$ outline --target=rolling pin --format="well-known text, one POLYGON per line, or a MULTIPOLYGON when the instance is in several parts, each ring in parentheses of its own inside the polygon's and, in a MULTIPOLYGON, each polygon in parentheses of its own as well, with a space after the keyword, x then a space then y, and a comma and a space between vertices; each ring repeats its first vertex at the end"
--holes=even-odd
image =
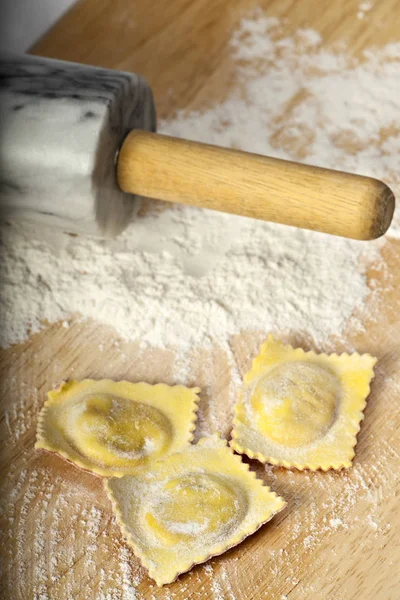
POLYGON ((5 55, 0 62, 0 211, 3 219, 15 218, 60 228, 64 231, 110 237, 121 232, 134 216, 140 196, 187 204, 362 240, 374 239, 385 233, 390 224, 394 209, 394 196, 390 189, 379 180, 156 134, 156 118, 152 93, 146 81, 138 75, 32 56, 5 55))

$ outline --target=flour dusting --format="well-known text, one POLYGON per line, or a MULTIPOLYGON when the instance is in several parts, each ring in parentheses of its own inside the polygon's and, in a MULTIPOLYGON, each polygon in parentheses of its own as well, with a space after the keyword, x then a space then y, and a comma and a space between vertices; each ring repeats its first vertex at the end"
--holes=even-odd
MULTIPOLYGON (((115 241, 86 240, 57 234, 58 248, 38 234, 36 241, 15 226, 1 226, 0 342, 4 346, 23 341, 47 322, 61 321, 67 329, 75 316, 111 325, 121 337, 157 347, 176 348, 183 380, 188 370, 188 347, 216 344, 226 350, 230 337, 243 330, 308 333, 318 343, 342 332, 351 319, 353 326, 361 325, 365 302, 378 297, 372 280, 367 285, 366 268, 375 260, 379 269, 385 269, 379 255, 381 242, 365 244, 187 207, 175 207, 141 216, 115 241)), ((243 21, 231 44, 236 60, 235 83, 226 100, 201 113, 179 113, 161 127, 165 133, 383 178, 396 192, 400 191, 398 160, 400 148, 398 83, 400 75, 400 43, 369 51, 357 62, 343 49, 322 49, 318 32, 303 29, 290 38, 283 36, 281 22, 258 13, 243 21)), ((178 582, 160 591, 152 584, 130 548, 121 539, 102 488, 90 476, 64 464, 61 478, 56 457, 44 459, 30 450, 43 391, 12 377, 2 383, 2 396, 19 397, 4 416, 11 446, 24 439, 24 452, 0 483, 2 502, 1 524, 11 576, 4 581, 10 597, 25 598, 27 588, 35 600, 97 596, 98 600, 192 599, 235 600, 245 544, 185 575, 178 582)), ((331 564, 322 554, 328 538, 333 538, 329 551, 341 561, 341 536, 353 534, 364 554, 391 552, 388 541, 395 533, 386 508, 398 484, 398 454, 392 439, 373 438, 381 414, 391 418, 395 409, 389 395, 382 393, 378 410, 369 404, 368 443, 372 450, 348 472, 298 473, 252 463, 259 477, 289 501, 283 522, 274 522, 252 551, 251 585, 271 597, 279 580, 279 598, 286 600, 301 580, 301 595, 319 600, 327 596, 320 581, 329 581, 331 564), (310 564, 310 578, 304 577, 304 556, 310 564)), ((211 409, 203 420, 211 419, 216 430, 227 416, 211 409)), ((359 4, 360 19, 374 9, 372 1, 359 4)), ((238 373, 232 372, 232 397, 239 383, 238 373)), ((392 237, 400 237, 396 224, 389 232, 392 237)))
MULTIPOLYGON (((366 267, 379 256, 380 242, 367 244, 189 207, 177 206, 140 217, 116 240, 104 241, 57 236, 61 241, 57 252, 45 239, 32 240, 14 226, 2 227, 1 302, 1 345, 24 341, 29 332, 38 332, 45 322, 62 321, 66 327, 72 314, 113 326, 121 337, 157 347, 170 347, 183 354, 190 346, 227 345, 231 336, 242 331, 306 332, 318 343, 342 332, 356 309, 363 306, 370 292, 366 278, 366 267)), ((400 140, 396 123, 399 108, 400 44, 391 44, 382 49, 366 52, 359 63, 344 52, 320 48, 320 36, 313 30, 301 30, 291 38, 282 37, 280 21, 257 14, 254 18, 244 20, 231 43, 236 62, 236 83, 225 101, 201 113, 181 113, 161 126, 162 132, 225 146, 377 176, 399 190, 398 159, 400 140)))

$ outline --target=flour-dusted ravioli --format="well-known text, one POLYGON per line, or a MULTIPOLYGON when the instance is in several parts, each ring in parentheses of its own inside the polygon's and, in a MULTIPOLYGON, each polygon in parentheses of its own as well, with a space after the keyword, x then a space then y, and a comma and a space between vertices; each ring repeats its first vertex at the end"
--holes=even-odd
POLYGON ((354 456, 354 449, 372 379, 376 359, 368 354, 361 355, 357 354, 327 355, 295 349, 269 336, 246 376, 236 406, 231 445, 234 450, 263 462, 301 469, 337 469, 349 467, 354 456))
POLYGON ((284 500, 269 490, 227 446, 225 442, 215 435, 200 440, 196 445, 187 446, 180 452, 155 462, 150 469, 118 479, 109 479, 105 484, 120 525, 134 551, 159 586, 170 583, 193 566, 223 552, 236 545, 270 519, 285 506, 284 500))
POLYGON ((59 388, 50 392, 39 417, 36 447, 55 452, 79 466, 100 475, 120 477, 143 467, 165 455, 178 451, 192 440, 195 423, 199 388, 189 388, 159 384, 116 382, 109 380, 64 381, 59 388))

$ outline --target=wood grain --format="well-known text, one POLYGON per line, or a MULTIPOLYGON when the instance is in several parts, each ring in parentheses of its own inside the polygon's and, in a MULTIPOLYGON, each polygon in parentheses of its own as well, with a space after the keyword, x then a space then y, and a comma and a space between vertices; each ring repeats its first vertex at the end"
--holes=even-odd
POLYGON ((231 58, 230 39, 241 18, 250 14, 258 6, 268 15, 285 19, 285 35, 291 35, 300 27, 312 27, 320 33, 327 48, 337 41, 345 41, 353 54, 358 57, 366 47, 381 46, 399 39, 397 19, 392 17, 399 11, 399 0, 386 0, 375 3, 366 20, 356 19, 360 3, 356 0, 239 0, 170 0, 153 0, 151 7, 143 0, 132 2, 125 0, 84 0, 77 3, 62 19, 32 50, 35 54, 135 72, 146 77, 154 93, 159 117, 163 118, 182 108, 194 109, 201 108, 225 97, 235 75, 231 58))
MULTIPOLYGON (((251 464, 260 476, 289 502, 286 510, 240 546, 196 569, 162 590, 154 587, 121 537, 99 479, 74 468, 57 457, 33 451, 37 415, 48 389, 63 378, 104 377, 179 383, 175 370, 176 357, 168 350, 140 350, 137 344, 122 343, 111 330, 98 324, 73 322, 69 328, 52 324, 23 344, 2 352, 0 367, 1 389, 1 486, 3 511, 1 515, 3 569, 0 596, 6 600, 90 598, 124 600, 135 598, 128 582, 134 582, 138 599, 244 600, 253 599, 328 600, 397 600, 400 588, 400 517, 398 507, 400 488, 400 414, 398 402, 400 387, 400 268, 400 242, 391 241, 382 249, 386 268, 370 268, 368 277, 380 287, 380 300, 373 308, 364 331, 348 332, 345 342, 337 342, 337 351, 353 347, 374 354, 379 360, 359 439, 354 467, 344 473, 298 473, 251 464)), ((155 90, 160 116, 167 116, 177 108, 200 108, 227 95, 234 73, 228 41, 240 18, 256 5, 244 0, 177 0, 148 2, 123 0, 85 0, 72 9, 56 27, 35 48, 35 53, 135 71, 145 75, 155 90)), ((284 18, 287 35, 300 26, 311 26, 322 33, 326 46, 345 39, 356 56, 370 44, 380 45, 400 39, 395 16, 400 7, 398 0, 376 2, 365 20, 357 19, 359 1, 273 0, 260 3, 268 14, 284 18)), ((231 369, 227 354, 217 348, 212 352, 194 348, 190 383, 203 387, 200 411, 200 432, 214 430, 220 422, 223 434, 229 434, 232 398, 230 392, 231 369)), ((242 375, 248 368, 266 332, 240 334, 231 340, 231 353, 242 375)), ((308 340, 294 335, 288 340, 308 347, 308 340)))

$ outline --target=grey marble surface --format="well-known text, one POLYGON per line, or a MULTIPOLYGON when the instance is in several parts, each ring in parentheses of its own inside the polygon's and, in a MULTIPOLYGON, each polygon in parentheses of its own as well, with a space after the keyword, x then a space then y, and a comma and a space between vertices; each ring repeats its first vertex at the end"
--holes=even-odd
POLYGON ((1 56, 0 67, 0 212, 3 219, 18 218, 32 223, 41 223, 60 228, 65 231, 98 235, 116 235, 128 224, 137 203, 132 195, 122 193, 117 186, 115 176, 115 162, 118 150, 125 136, 133 128, 155 130, 155 113, 151 90, 142 78, 135 75, 25 55, 9 55, 1 56))

